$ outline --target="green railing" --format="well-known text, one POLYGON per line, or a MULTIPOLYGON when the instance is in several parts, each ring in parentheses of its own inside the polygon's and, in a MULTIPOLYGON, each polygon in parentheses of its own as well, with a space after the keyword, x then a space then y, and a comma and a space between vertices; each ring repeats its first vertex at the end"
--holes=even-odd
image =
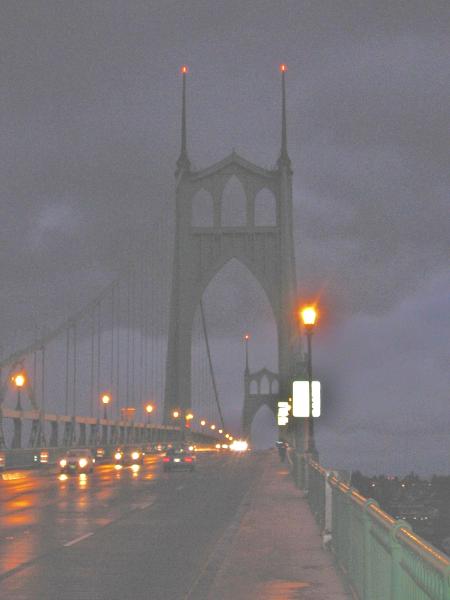
POLYGON ((361 600, 450 600, 450 559, 411 531, 411 527, 407 522, 395 519, 379 508, 375 500, 366 498, 339 478, 336 473, 326 471, 320 464, 310 459, 304 462, 304 472, 303 486, 307 485, 309 504, 321 529, 326 535, 338 565, 352 589, 354 595, 361 600))

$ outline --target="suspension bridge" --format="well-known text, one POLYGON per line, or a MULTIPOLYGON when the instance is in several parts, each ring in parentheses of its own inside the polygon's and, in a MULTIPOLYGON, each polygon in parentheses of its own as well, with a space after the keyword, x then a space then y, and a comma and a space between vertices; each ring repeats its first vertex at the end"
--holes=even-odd
MULTIPOLYGON (((284 434, 290 441, 289 468, 275 464, 273 456, 247 455, 239 461, 229 456, 204 456, 196 478, 169 479, 157 471, 157 457, 151 457, 142 470, 120 473, 105 464, 97 477, 67 483, 65 479, 53 486, 33 475, 18 474, 29 483, 22 486, 6 479, 3 524, 8 533, 0 542, 9 549, 0 556, 1 597, 14 597, 19 588, 23 598, 121 598, 202 599, 306 597, 371 600, 450 600, 450 560, 413 532, 409 524, 388 515, 372 500, 355 491, 338 471, 323 468, 315 447, 312 418, 305 418, 301 428, 291 422, 284 434), (322 546, 321 541, 334 552, 334 561, 322 546), (337 565, 346 584, 336 576, 337 565), (296 488, 286 476, 291 472, 296 488)), ((272 170, 255 165, 234 152, 215 165, 195 171, 187 153, 186 67, 182 68, 181 148, 176 167, 175 220, 166 215, 155 225, 147 242, 132 255, 127 269, 90 302, 53 329, 0 360, 0 448, 10 456, 45 448, 56 455, 61 448, 182 440, 188 415, 192 439, 206 442, 227 431, 216 382, 203 295, 212 278, 233 258, 245 265, 265 291, 277 325, 278 369, 250 372, 247 355, 243 372, 242 432, 248 437, 254 414, 265 404, 275 413, 278 399, 288 399, 294 377, 304 377, 307 364, 295 320, 297 295, 292 215, 292 170, 287 148, 285 65, 281 66, 281 152, 272 170), (150 401, 160 417, 158 424, 149 422, 145 407, 150 401), (229 199, 230 186, 241 198, 240 206, 229 199)))

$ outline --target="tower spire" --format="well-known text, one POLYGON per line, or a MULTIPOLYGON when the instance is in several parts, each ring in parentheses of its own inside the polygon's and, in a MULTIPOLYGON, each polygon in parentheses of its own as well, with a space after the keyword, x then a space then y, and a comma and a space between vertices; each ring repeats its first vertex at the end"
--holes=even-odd
POLYGON ((188 67, 184 65, 181 67, 180 71, 182 75, 182 104, 181 127, 181 146, 180 153, 179 157, 177 161, 177 169, 176 174, 178 175, 181 170, 190 170, 190 162, 188 157, 187 148, 186 121, 186 76, 188 72, 188 67))
POLYGON ((290 167, 290 160, 288 155, 287 146, 287 135, 286 112, 286 93, 285 78, 285 74, 287 70, 287 65, 283 63, 280 66, 282 89, 282 104, 281 127, 281 146, 280 153, 278 161, 278 166, 285 165, 290 167))

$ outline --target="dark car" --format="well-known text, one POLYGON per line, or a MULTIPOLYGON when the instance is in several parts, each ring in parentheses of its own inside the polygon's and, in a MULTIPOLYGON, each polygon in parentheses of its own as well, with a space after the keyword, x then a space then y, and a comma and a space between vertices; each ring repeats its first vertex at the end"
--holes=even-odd
POLYGON ((163 459, 163 470, 167 472, 177 469, 186 469, 192 471, 195 469, 195 455, 189 449, 181 448, 172 448, 168 449, 163 459))
POLYGON ((60 473, 87 473, 93 471, 95 461, 90 450, 84 449, 70 449, 59 461, 60 473))

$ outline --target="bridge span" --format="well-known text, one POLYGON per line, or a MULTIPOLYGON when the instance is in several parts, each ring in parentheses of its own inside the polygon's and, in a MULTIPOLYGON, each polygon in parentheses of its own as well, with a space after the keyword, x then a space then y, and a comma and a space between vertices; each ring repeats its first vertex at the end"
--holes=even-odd
POLYGON ((289 463, 281 464, 273 451, 237 453, 212 451, 199 453, 195 472, 164 473, 159 455, 147 456, 142 467, 117 470, 107 461, 87 476, 59 477, 53 467, 5 472, 0 480, 0 599, 33 600, 37 598, 87 600, 222 600, 319 599, 448 600, 450 596, 450 560, 416 535, 406 522, 396 521, 330 471, 310 459, 307 466, 291 454, 289 463))

